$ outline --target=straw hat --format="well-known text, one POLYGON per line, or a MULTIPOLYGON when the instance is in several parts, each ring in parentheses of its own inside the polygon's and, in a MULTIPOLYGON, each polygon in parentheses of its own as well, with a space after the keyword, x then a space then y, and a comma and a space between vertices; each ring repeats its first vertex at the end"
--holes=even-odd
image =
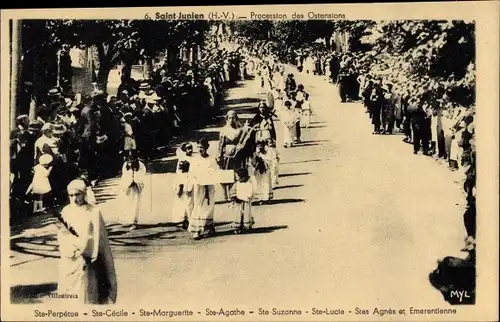
POLYGON ((59 135, 63 134, 67 132, 67 129, 65 125, 61 124, 55 124, 54 123, 52 131, 54 133, 52 134, 59 135))
POLYGON ((41 131, 52 131, 52 124, 48 123, 46 123, 42 126, 41 131))
POLYGON ((61 94, 58 88, 54 88, 48 91, 48 95, 51 97, 58 96, 61 94))
POLYGON ((74 101, 69 98, 65 98, 65 106, 68 108, 72 106, 73 102, 74 101))
POLYGON ((42 165, 48 165, 53 161, 53 157, 49 154, 44 154, 40 157, 39 162, 42 165))
POLYGON ((147 90, 151 88, 151 86, 146 82, 144 82, 140 84, 139 89, 142 90, 147 90))
POLYGON ((41 130, 42 126, 42 122, 41 124, 40 122, 35 120, 36 121, 31 122, 29 125, 28 129, 32 131, 37 131, 41 130))
POLYGON ((24 114, 20 115, 16 118, 17 121, 21 121, 24 120, 29 119, 28 115, 24 114))

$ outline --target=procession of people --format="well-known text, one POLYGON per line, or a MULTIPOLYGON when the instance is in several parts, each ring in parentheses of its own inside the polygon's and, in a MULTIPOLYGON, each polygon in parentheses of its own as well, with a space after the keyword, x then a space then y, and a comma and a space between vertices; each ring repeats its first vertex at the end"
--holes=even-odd
POLYGON ((244 121, 236 109, 226 111, 217 143, 204 137, 194 142, 185 140, 177 147, 173 186, 159 188, 173 195, 173 202, 165 206, 165 221, 177 225, 197 241, 217 233, 216 191, 220 188, 232 215, 231 230, 236 234, 250 233, 257 223, 254 216, 261 205, 272 204, 279 186, 281 151, 299 147, 315 115, 314 99, 306 86, 295 79, 297 73, 323 79, 338 86, 340 102, 361 101, 373 127, 373 135, 404 134, 404 141, 413 144, 413 151, 445 160, 453 171, 463 169, 468 176, 463 188, 468 195, 468 208, 464 218, 468 239, 466 248, 475 244, 475 153, 464 159, 463 154, 473 142, 474 115, 471 111, 437 112, 382 76, 367 73, 359 68, 357 55, 332 51, 325 54, 318 50, 288 51, 284 58, 271 51, 246 47, 237 42, 232 49, 211 48, 198 63, 185 63, 173 75, 166 66, 155 69, 144 80, 123 79, 116 95, 109 95, 102 89, 97 89, 90 95, 62 93, 61 88, 54 88, 38 106, 36 116, 19 115, 16 128, 11 133, 11 207, 13 216, 28 216, 41 213, 56 213, 61 258, 59 291, 79 294, 85 303, 110 304, 117 301, 116 275, 105 223, 93 190, 105 178, 119 177, 116 207, 119 222, 128 232, 140 227, 144 191, 152 188, 147 180, 149 163, 164 155, 165 148, 174 145, 191 131, 206 126, 219 116, 223 102, 225 90, 240 81, 252 83, 253 95, 258 98, 252 118, 244 121), (284 67, 293 63, 297 68, 284 67))

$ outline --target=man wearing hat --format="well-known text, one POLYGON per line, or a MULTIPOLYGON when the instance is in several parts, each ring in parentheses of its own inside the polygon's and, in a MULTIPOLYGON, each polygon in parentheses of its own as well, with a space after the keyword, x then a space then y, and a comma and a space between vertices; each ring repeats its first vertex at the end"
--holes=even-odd
POLYGON ((151 88, 150 84, 147 82, 142 82, 139 87, 139 91, 138 96, 140 99, 145 99, 147 95, 147 93, 151 88))

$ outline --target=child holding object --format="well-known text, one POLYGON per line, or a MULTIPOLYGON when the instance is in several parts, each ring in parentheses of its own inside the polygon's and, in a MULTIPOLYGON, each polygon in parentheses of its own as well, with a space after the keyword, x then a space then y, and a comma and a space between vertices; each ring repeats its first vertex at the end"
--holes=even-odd
POLYGON ((183 160, 179 162, 178 170, 174 184, 174 190, 175 194, 174 198, 172 214, 172 222, 175 223, 182 224, 183 229, 187 229, 189 224, 189 220, 194 207, 193 190, 193 185, 188 175, 190 166, 190 162, 183 160))
POLYGON ((272 183, 271 170, 271 165, 273 156, 268 151, 266 142, 262 142, 257 145, 257 150, 251 163, 253 170, 254 168, 255 186, 255 200, 259 201, 260 206, 265 202, 271 200, 273 197, 272 183))
POLYGON ((235 204, 233 208, 235 212, 233 224, 234 232, 236 234, 242 233, 246 230, 250 230, 255 223, 252 214, 251 205, 253 197, 254 189, 247 169, 241 168, 236 171, 237 175, 237 182, 233 185, 232 190, 233 200, 235 204))
POLYGON ((36 213, 45 211, 47 207, 50 207, 51 197, 51 192, 52 190, 49 179, 49 176, 52 170, 51 164, 53 160, 52 156, 48 154, 44 154, 39 158, 39 162, 34 168, 34 175, 31 183, 26 192, 27 196, 31 191, 33 194, 33 213, 36 213))

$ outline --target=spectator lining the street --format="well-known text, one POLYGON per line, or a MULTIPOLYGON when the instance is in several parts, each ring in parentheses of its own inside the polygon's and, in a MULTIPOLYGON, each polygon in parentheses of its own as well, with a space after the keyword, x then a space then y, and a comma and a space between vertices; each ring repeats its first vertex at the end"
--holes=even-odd
POLYGON ((51 164, 54 158, 49 154, 44 154, 39 158, 39 162, 34 168, 34 174, 32 182, 26 191, 26 195, 32 192, 33 194, 33 213, 42 212, 44 211, 52 205, 52 188, 49 179, 50 174, 52 170, 51 164))
POLYGON ((125 158, 133 157, 137 155, 136 153, 137 147, 134 133, 132 123, 132 113, 125 113, 123 116, 122 121, 121 119, 124 132, 124 142, 123 149, 125 153, 125 158))

